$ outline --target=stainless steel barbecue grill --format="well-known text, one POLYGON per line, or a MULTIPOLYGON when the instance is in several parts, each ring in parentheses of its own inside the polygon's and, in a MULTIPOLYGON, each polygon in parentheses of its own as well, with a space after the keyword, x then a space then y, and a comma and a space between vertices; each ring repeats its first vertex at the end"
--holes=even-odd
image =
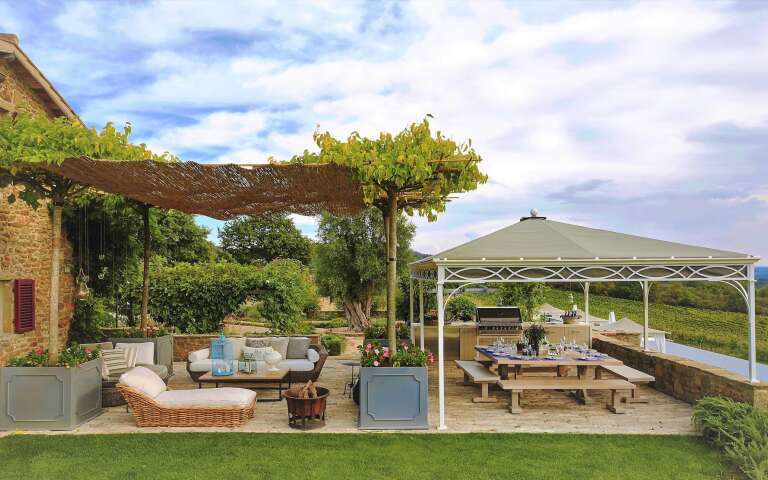
POLYGON ((519 307, 477 307, 476 312, 476 319, 478 326, 478 334, 483 335, 509 335, 520 334, 522 331, 522 317, 519 307))

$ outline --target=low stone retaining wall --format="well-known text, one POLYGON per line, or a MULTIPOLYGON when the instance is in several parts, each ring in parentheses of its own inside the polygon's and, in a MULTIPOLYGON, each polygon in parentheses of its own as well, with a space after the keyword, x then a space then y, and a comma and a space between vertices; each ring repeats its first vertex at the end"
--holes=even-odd
MULTIPOLYGON (((174 361, 186 361, 189 353, 196 350, 208 347, 212 338, 218 337, 218 334, 203 334, 199 335, 174 335, 174 361)), ((319 335, 311 334, 306 336, 310 339, 310 343, 315 344, 319 344, 319 335)))
POLYGON ((768 383, 764 382, 753 384, 742 377, 727 370, 681 357, 657 352, 643 352, 640 347, 622 342, 596 333, 593 337, 593 348, 620 360, 629 366, 654 376, 656 380, 653 385, 656 389, 691 404, 705 396, 723 396, 738 401, 752 404, 768 411, 768 383))

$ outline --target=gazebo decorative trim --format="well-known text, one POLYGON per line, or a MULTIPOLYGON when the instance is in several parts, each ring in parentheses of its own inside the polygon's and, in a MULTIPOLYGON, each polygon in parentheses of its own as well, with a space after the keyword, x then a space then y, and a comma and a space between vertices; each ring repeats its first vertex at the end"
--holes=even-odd
MULTIPOLYGON (((652 239, 551 221, 536 215, 532 210, 532 215, 511 226, 410 264, 411 293, 414 281, 418 282, 420 303, 418 325, 421 332, 421 347, 424 341, 423 282, 435 282, 438 308, 438 362, 439 429, 445 429, 444 339, 445 308, 450 297, 465 287, 488 282, 499 283, 530 282, 558 283, 567 282, 580 283, 585 293, 585 319, 589 324, 589 282, 639 282, 643 291, 644 313, 644 331, 648 332, 648 294, 652 282, 709 281, 725 283, 735 288, 746 301, 749 345, 749 380, 757 383, 755 305, 755 265, 760 259, 751 255, 652 239)), ((414 335, 414 309, 411 305, 411 331, 414 335)))
POLYGON ((311 216, 326 212, 342 216, 357 214, 365 208, 362 190, 349 168, 333 164, 314 165, 282 164, 239 165, 231 164, 203 164, 191 162, 125 161, 98 160, 86 157, 67 158, 61 165, 39 164, 40 168, 103 191, 120 194, 146 204, 226 220, 241 215, 258 215, 268 213, 293 213, 311 216))

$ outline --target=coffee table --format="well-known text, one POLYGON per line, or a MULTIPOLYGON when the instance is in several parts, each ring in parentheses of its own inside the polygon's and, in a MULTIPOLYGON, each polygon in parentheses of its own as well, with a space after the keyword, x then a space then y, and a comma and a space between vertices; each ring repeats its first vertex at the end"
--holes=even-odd
POLYGON ((221 385, 230 386, 242 384, 276 384, 278 387, 244 387, 254 390, 277 390, 277 398, 256 398, 259 402, 282 401, 283 384, 287 382, 289 388, 291 387, 290 374, 290 370, 286 369, 281 369, 276 371, 268 371, 245 373, 247 372, 239 372, 226 376, 213 376, 210 371, 198 378, 198 387, 202 389, 202 383, 213 383, 217 389, 221 385))

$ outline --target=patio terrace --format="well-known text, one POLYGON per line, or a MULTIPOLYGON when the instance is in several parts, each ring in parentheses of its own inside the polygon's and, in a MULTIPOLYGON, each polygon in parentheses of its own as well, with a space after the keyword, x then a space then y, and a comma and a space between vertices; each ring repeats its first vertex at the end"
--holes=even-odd
MULTIPOLYGON (((449 361, 446 365, 446 414, 450 427, 449 432, 544 432, 577 433, 688 434, 694 433, 691 423, 691 406, 646 386, 640 386, 640 393, 649 399, 648 404, 632 404, 625 415, 614 415, 603 406, 608 400, 608 392, 594 392, 595 403, 584 406, 564 392, 529 392, 521 402, 525 412, 519 416, 508 413, 506 398, 500 390, 494 392, 499 398, 498 403, 484 404, 472 403, 475 388, 456 385, 462 377, 449 361)), ((257 404, 255 417, 241 428, 139 428, 135 426, 133 416, 123 407, 107 408, 102 415, 71 432, 50 432, 65 434, 134 433, 138 432, 193 431, 296 432, 288 426, 285 402, 266 402, 257 404)), ((318 383, 331 389, 327 410, 326 426, 315 432, 357 432, 357 407, 351 398, 342 395, 344 384, 350 378, 350 367, 342 365, 343 358, 328 358, 318 383)), ((430 432, 434 432, 438 422, 437 395, 437 368, 434 364, 430 369, 430 432)), ((174 375, 169 384, 170 389, 184 389, 197 388, 187 373, 183 363, 177 361, 174 375)), ((260 396, 275 395, 270 391, 259 391, 260 396)))

